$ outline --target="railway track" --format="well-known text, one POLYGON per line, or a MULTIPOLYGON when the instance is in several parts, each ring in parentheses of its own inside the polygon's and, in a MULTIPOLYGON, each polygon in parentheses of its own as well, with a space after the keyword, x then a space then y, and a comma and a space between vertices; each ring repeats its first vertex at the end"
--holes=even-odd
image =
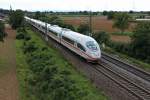
MULTIPOLYGON (((111 70, 111 66, 104 62, 102 62, 97 65, 95 65, 91 68, 93 68, 104 75, 124 89, 126 90, 131 94, 140 100, 150 100, 150 91, 145 88, 142 87, 137 84, 139 83, 131 82, 133 81, 129 79, 124 76, 116 71, 112 69, 111 70)), ((114 59, 107 56, 107 59, 105 55, 105 58, 103 53, 102 56, 102 58, 112 63, 113 63, 118 66, 124 69, 135 74, 136 75, 141 77, 142 78, 142 74, 138 74, 141 73, 143 73, 144 75, 144 73, 140 71, 138 73, 137 69, 138 71, 138 69, 130 68, 131 66, 127 66, 127 68, 125 68, 125 64, 123 65, 123 63, 125 62, 120 62, 119 64, 119 61, 117 60, 112 60, 110 59, 114 59), (135 69, 136 71, 135 73, 134 73, 135 69), (118 65, 121 64, 122 64, 122 65, 118 65), (130 69, 128 69, 129 67, 130 69)), ((145 79, 145 78, 142 79, 144 79, 148 81, 150 81, 148 78, 145 79)), ((149 73, 148 75, 146 77, 148 77, 149 73)))
POLYGON ((94 68, 101 73, 116 83, 124 89, 126 90, 136 97, 140 100, 150 100, 150 91, 138 85, 138 84, 133 82, 127 78, 123 76, 119 73, 111 69, 111 68, 112 67, 107 64, 103 62, 99 62, 101 63, 97 63, 99 64, 95 67, 94 68))
POLYGON ((109 55, 105 53, 102 53, 102 59, 104 59, 110 62, 111 63, 115 64, 116 65, 121 68, 122 68, 127 71, 130 72, 135 75, 149 82, 150 82, 150 73, 147 72, 141 69, 129 64, 124 62, 109 55))

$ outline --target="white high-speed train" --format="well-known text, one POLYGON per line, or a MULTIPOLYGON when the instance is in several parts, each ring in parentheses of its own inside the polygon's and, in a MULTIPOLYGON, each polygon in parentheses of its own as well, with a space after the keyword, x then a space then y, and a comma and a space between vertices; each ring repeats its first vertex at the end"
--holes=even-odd
POLYGON ((84 58, 89 62, 93 62, 98 61, 101 57, 101 52, 100 48, 98 44, 92 37, 88 36, 72 31, 72 30, 60 27, 57 25, 53 25, 43 22, 39 20, 34 19, 27 17, 25 17, 25 20, 33 26, 44 33, 46 35, 47 35, 61 44, 77 54, 84 58))

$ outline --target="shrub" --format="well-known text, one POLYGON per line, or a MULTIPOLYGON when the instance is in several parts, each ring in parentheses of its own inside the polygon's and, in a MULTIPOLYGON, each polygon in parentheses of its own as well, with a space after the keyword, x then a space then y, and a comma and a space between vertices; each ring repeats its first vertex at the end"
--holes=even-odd
POLYGON ((29 53, 33 52, 38 49, 38 45, 36 45, 36 42, 32 41, 28 41, 30 42, 24 42, 24 44, 23 49, 24 53, 29 53))
POLYGON ((72 25, 68 24, 62 24, 61 27, 70 29, 74 31, 75 31, 75 29, 72 25))
POLYGON ((16 38, 16 39, 20 40, 18 39, 24 39, 25 38, 25 34, 21 32, 22 33, 17 33, 16 38))
POLYGON ((27 33, 21 32, 17 32, 16 39, 21 40, 19 39, 24 39, 26 41, 30 40, 31 38, 29 34, 27 33))
POLYGON ((26 32, 26 29, 23 27, 19 27, 18 29, 17 27, 17 32, 26 32))
POLYGON ((111 11, 109 12, 107 12, 107 19, 109 20, 114 18, 115 16, 115 12, 111 11))
POLYGON ((4 31, 4 23, 0 21, 0 41, 3 41, 3 39, 6 35, 6 33, 4 31))
POLYGON ((106 43, 104 44, 108 44, 110 39, 109 33, 108 35, 107 33, 102 31, 102 32, 93 33, 95 34, 93 36, 99 44, 106 43))
POLYGON ((127 13, 119 13, 115 14, 115 15, 113 27, 115 27, 121 30, 121 32, 122 34, 125 30, 126 29, 129 27, 129 23, 130 17, 127 13))
POLYGON ((26 31, 24 27, 21 27, 17 29, 17 32, 16 39, 20 40, 21 39, 25 39, 23 40, 27 41, 31 39, 31 37, 26 31))
POLYGON ((148 22, 142 22, 138 23, 138 24, 135 29, 134 34, 132 37, 132 43, 131 43, 134 55, 136 57, 147 61, 150 62, 150 58, 149 60, 150 56, 150 23, 148 22))
POLYGON ((78 28, 77 30, 78 32, 83 34, 88 35, 90 27, 89 29, 89 25, 85 24, 81 24, 78 28))
POLYGON ((117 42, 111 41, 108 43, 108 46, 114 49, 119 52, 127 54, 130 54, 130 50, 131 52, 130 48, 130 44, 126 43, 117 42))

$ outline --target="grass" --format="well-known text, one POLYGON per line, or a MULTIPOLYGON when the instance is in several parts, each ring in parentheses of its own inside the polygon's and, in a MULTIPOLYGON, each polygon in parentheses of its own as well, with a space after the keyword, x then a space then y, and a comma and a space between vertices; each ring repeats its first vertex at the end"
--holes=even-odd
POLYGON ((135 33, 131 32, 122 32, 124 33, 120 32, 114 32, 110 33, 113 35, 117 35, 126 36, 131 36, 135 33))
POLYGON ((121 57, 121 59, 126 61, 132 64, 137 66, 138 67, 150 72, 150 64, 144 62, 137 59, 124 54, 117 52, 116 51, 112 49, 107 47, 107 48, 104 49, 104 51, 110 54, 113 54, 119 56, 120 59, 121 57))
POLYGON ((21 46, 22 48, 23 42, 22 41, 16 40, 16 60, 17 72, 17 76, 19 83, 19 92, 20 90, 19 95, 19 100, 27 100, 26 91, 25 87, 26 89, 26 81, 25 81, 27 76, 28 70, 28 64, 26 63, 25 56, 23 52, 21 46))
MULTIPOLYGON (((59 70, 66 70, 71 72, 71 76, 70 76, 75 82, 76 80, 76 85, 80 88, 81 88, 86 91, 87 91, 88 94, 87 97, 84 98, 84 100, 106 100, 107 98, 100 90, 96 89, 84 75, 76 71, 74 67, 69 63, 68 62, 61 54, 59 51, 52 47, 49 47, 50 49, 51 55, 52 53, 53 59, 52 57, 53 62, 57 62, 56 65, 57 66, 59 66, 59 70)), ((25 55, 23 53, 21 48, 23 44, 21 41, 17 40, 16 39, 17 56, 17 70, 19 82, 20 90, 20 99, 23 100, 28 100, 28 98, 26 96, 26 90, 25 92, 26 85, 25 81, 26 77, 28 74, 28 65, 25 60, 25 55)), ((46 42, 42 40, 40 36, 31 30, 27 30, 27 31, 31 36, 33 41, 34 39, 38 44, 43 46, 43 45, 48 47, 47 44, 46 42)))

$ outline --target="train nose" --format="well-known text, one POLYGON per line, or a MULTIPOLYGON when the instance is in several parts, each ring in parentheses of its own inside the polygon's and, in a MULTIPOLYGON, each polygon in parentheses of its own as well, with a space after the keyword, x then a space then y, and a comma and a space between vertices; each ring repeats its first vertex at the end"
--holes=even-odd
POLYGON ((100 56, 100 53, 94 52, 96 53, 91 53, 92 57, 95 58, 100 58, 101 54, 100 56))

